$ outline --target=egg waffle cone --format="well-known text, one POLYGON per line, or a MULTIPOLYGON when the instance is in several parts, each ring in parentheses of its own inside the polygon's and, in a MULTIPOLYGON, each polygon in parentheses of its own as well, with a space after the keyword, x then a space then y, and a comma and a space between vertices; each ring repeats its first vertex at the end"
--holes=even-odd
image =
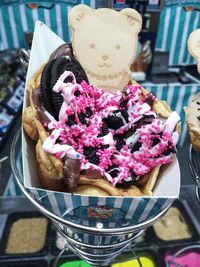
POLYGON ((184 107, 185 115, 185 119, 187 126, 187 127, 191 142, 195 151, 200 152, 200 138, 199 123, 197 118, 198 116, 198 111, 195 107, 195 102, 199 100, 200 96, 200 93, 198 93, 192 100, 189 105, 188 107, 184 107))
MULTIPOLYGON (((30 106, 25 109, 22 120, 24 128, 27 133, 33 140, 37 141, 36 150, 36 156, 38 163, 38 171, 42 186, 46 189, 50 190, 59 191, 64 191, 63 170, 63 164, 62 160, 49 153, 45 152, 42 148, 42 145, 46 139, 49 135, 40 121, 38 120, 36 107, 34 105, 32 96, 33 94, 33 90, 37 89, 40 85, 40 80, 43 68, 44 68, 45 64, 35 73, 28 83, 28 89, 30 106)), ((147 174, 140 178, 138 182, 134 185, 127 189, 120 189, 115 187, 107 181, 103 179, 98 179, 94 171, 94 177, 88 177, 85 175, 80 175, 79 182, 74 192, 73 193, 90 195, 103 196, 140 196, 144 195, 148 196, 152 196, 152 192, 158 177, 161 165, 155 167, 147 174)), ((165 101, 161 101, 155 100, 153 104, 153 110, 158 114, 164 118, 167 118, 172 112, 170 108, 165 101)), ((144 88, 141 88, 142 94, 142 98, 146 96, 147 92, 144 88)), ((176 127, 180 133, 180 123, 176 127)), ((129 83, 134 84, 138 84, 133 80, 129 83)), ((91 173, 93 172, 91 169, 91 173)))

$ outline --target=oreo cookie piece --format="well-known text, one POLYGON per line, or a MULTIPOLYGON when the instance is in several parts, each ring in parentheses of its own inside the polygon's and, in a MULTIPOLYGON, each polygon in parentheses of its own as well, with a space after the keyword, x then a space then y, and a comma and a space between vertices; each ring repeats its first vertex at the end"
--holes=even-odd
POLYGON ((51 70, 53 65, 55 61, 54 59, 46 64, 44 68, 41 76, 40 89, 42 103, 44 107, 47 111, 53 115, 55 112, 55 111, 52 104, 52 98, 51 81, 51 70))
MULTIPOLYGON (((74 75, 78 84, 82 84, 80 83, 84 80, 87 83, 89 83, 86 75, 84 70, 80 64, 74 57, 67 56, 65 57, 60 57, 56 59, 51 71, 52 77, 51 82, 51 86, 53 87, 62 73, 67 70, 67 71, 71 71, 74 75)), ((72 80, 72 78, 68 76, 64 82, 71 82, 72 80)))
POLYGON ((126 124, 128 123, 128 114, 126 110, 124 109, 120 110, 116 110, 111 114, 113 115, 106 117, 108 118, 104 118, 104 120, 108 126, 108 128, 116 130, 120 128, 126 124))
POLYGON ((133 185, 136 178, 136 176, 134 172, 135 171, 130 171, 130 175, 125 181, 124 179, 122 180, 118 183, 116 185, 117 188, 121 188, 126 189, 130 187, 132 185, 133 185))
POLYGON ((107 124, 106 124, 104 120, 101 128, 100 131, 100 132, 98 136, 98 137, 102 137, 108 134, 109 132, 107 124))
POLYGON ((115 134, 114 136, 113 134, 113 138, 116 142, 117 141, 116 145, 115 145, 117 150, 120 151, 122 148, 126 143, 124 139, 125 139, 126 135, 127 134, 115 134))
MULTIPOLYGON (((82 124, 86 124, 87 126, 89 125, 88 120, 92 115, 93 113, 91 109, 89 108, 91 107, 86 107, 85 112, 86 113, 80 112, 82 113, 78 114, 78 117, 81 123, 82 124)), ((77 92, 76 90, 75 94, 77 92)))
POLYGON ((97 165, 99 165, 100 162, 98 154, 97 156, 96 154, 99 148, 95 147, 88 147, 84 146, 83 149, 83 153, 85 156, 87 160, 89 160, 90 163, 97 165))
MULTIPOLYGON (((80 83, 84 80, 88 83, 88 80, 86 75, 85 72, 80 64, 74 57, 67 56, 65 57, 59 57, 48 62, 45 67, 42 73, 41 80, 41 87, 42 103, 47 110, 54 116, 57 121, 58 119, 59 113, 63 100, 61 93, 56 93, 52 90, 59 77, 63 74, 64 71, 71 71, 74 75, 76 79, 77 83, 81 84, 80 83)), ((67 77, 64 82, 71 82, 72 78, 71 77, 67 77)))
POLYGON ((93 114, 92 109, 91 111, 90 107, 86 107, 85 111, 86 110, 85 116, 86 118, 90 118, 93 114))
POLYGON ((133 148, 140 136, 138 132, 134 132, 136 133, 132 133, 132 135, 129 135, 126 139, 126 144, 130 149, 133 148))
POLYGON ((68 121, 67 119, 66 125, 70 126, 69 127, 76 124, 75 121, 75 115, 73 114, 69 116, 68 117, 68 121))
MULTIPOLYGON (((51 77, 52 75, 51 82, 51 88, 53 88, 53 87, 59 78, 62 73, 67 70, 67 71, 71 71, 74 75, 76 79, 76 81, 79 85, 83 80, 86 81, 88 84, 88 80, 84 70, 77 60, 73 57, 72 57, 66 56, 68 57, 60 57, 56 59, 52 67, 51 72, 51 77)), ((52 91, 53 103, 55 106, 56 112, 56 116, 58 117, 61 106, 63 102, 63 99, 61 93, 56 93, 52 91)), ((72 82, 72 76, 71 78, 70 76, 65 79, 64 83, 72 82)))
POLYGON ((106 149, 110 146, 108 145, 101 145, 99 149, 99 147, 88 147, 84 146, 83 149, 83 154, 85 155, 86 159, 88 159, 90 163, 97 165, 99 165, 100 161, 99 156, 95 153, 97 153, 97 151, 106 149))
POLYGON ((153 146, 157 145, 160 141, 162 137, 162 132, 160 133, 156 134, 161 136, 159 137, 161 138, 157 137, 152 138, 153 141, 152 146, 153 146))
POLYGON ((166 150, 162 152, 162 155, 167 156, 171 154, 171 153, 175 154, 176 152, 176 150, 172 143, 169 142, 168 146, 166 150))
POLYGON ((80 120, 81 124, 87 124, 87 122, 84 114, 81 112, 82 113, 78 114, 79 122, 80 120))
POLYGON ((154 119, 154 116, 152 115, 144 115, 136 124, 135 130, 142 127, 142 125, 144 125, 151 124, 153 119, 154 119))
POLYGON ((114 168, 109 171, 107 173, 111 175, 112 179, 113 178, 117 177, 119 172, 119 168, 114 168))
MULTIPOLYGON (((142 143, 137 141, 133 147, 132 146, 131 153, 134 153, 135 151, 139 151, 139 150, 142 145, 142 143)), ((140 140, 139 138, 138 140, 140 140)))

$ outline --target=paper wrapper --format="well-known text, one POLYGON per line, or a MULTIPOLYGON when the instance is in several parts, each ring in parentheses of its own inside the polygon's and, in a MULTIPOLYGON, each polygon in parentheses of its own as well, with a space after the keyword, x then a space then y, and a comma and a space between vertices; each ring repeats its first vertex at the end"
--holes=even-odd
MULTIPOLYGON (((23 169, 24 182, 25 186, 45 208, 54 213, 80 225, 91 226, 96 226, 96 223, 102 223, 104 228, 115 228, 136 225, 149 219, 157 215, 178 197, 180 186, 180 172, 177 158, 170 164, 164 167, 161 173, 154 189, 154 193, 153 197, 99 197, 57 192, 42 189, 37 171, 37 164, 35 154, 35 145, 28 137, 24 131, 22 131, 22 147, 23 169)), ((36 24, 33 39, 27 76, 27 82, 41 65, 46 62, 53 51, 64 42, 43 23, 38 21, 36 24)), ((90 244, 98 243, 98 237, 84 234, 82 236, 78 235, 78 239, 82 239, 90 244)), ((108 244, 113 242, 115 238, 107 236, 102 242, 108 244)), ((29 105, 27 95, 25 94, 23 110, 29 105)))

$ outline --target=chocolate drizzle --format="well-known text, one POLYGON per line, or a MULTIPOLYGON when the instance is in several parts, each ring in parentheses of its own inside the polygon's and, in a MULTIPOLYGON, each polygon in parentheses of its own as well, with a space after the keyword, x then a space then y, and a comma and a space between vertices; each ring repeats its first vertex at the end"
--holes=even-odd
MULTIPOLYGON (((80 159, 73 159, 66 156, 65 156, 63 160, 63 178, 67 193, 68 192, 73 192, 73 191, 77 185, 79 179, 80 173, 80 159)), ((50 123, 50 119, 48 117, 45 113, 45 109, 43 107, 41 103, 41 99, 40 90, 38 89, 36 89, 32 91, 32 98, 35 109, 36 107, 37 113, 37 118, 42 124, 47 123, 47 124, 50 123)))
POLYGON ((56 49, 51 55, 49 59, 49 61, 50 61, 59 57, 64 56, 68 56, 73 57, 73 51, 71 43, 65 43, 63 44, 56 49))
POLYGON ((64 160, 63 173, 65 186, 67 187, 67 192, 73 192, 76 187, 78 183, 80 172, 80 160, 78 159, 73 159, 66 156, 65 155, 64 160))
POLYGON ((39 88, 38 89, 32 90, 32 98, 35 109, 36 107, 37 113, 37 118, 42 124, 47 123, 47 125, 50 121, 50 120, 47 115, 46 115, 44 111, 45 111, 41 103, 41 96, 39 88))

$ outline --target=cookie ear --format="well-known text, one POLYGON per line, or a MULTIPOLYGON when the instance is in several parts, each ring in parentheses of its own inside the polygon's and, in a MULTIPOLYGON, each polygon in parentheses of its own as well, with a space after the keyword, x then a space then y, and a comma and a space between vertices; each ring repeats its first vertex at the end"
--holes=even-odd
POLYGON ((190 34, 188 41, 188 48, 189 52, 194 59, 196 60, 198 71, 200 74, 200 29, 198 29, 194 31, 190 34))
POLYGON ((84 5, 81 4, 76 6, 71 9, 68 15, 68 19, 69 25, 72 29, 75 29, 82 21, 88 14, 92 12, 92 9, 89 7, 85 5, 84 5))
POLYGON ((92 10, 89 6, 83 5, 78 5, 74 7, 69 11, 68 17, 68 21, 69 25, 72 29, 75 29, 77 25, 79 25, 84 18, 85 17, 91 12, 92 12, 92 10))
POLYGON ((123 8, 120 12, 120 15, 125 17, 123 18, 126 19, 127 23, 131 28, 135 34, 138 34, 140 32, 142 25, 142 19, 140 15, 136 10, 128 8, 124 9, 123 8))

